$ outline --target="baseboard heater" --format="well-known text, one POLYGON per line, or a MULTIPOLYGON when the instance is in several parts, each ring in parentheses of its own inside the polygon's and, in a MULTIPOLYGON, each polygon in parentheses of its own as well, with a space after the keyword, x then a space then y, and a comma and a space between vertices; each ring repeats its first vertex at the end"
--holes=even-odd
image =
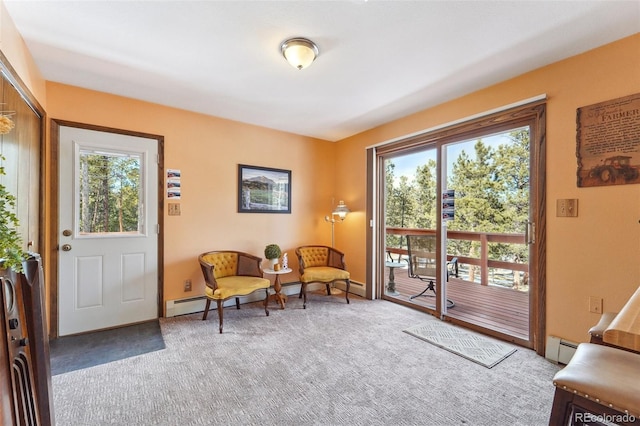
MULTIPOLYGON (((206 304, 206 297, 204 296, 195 297, 182 299, 170 300, 166 302, 166 317, 172 317, 180 315, 185 315, 199 312, 203 312, 206 304)), ((264 292, 259 297, 257 293, 255 293, 241 298, 241 304, 254 302, 264 300, 264 292)), ((227 299, 224 304, 225 307, 231 306, 235 306, 235 298, 227 299)), ((218 307, 215 302, 211 302, 210 310, 214 310, 218 307)))
POLYGON ((205 296, 200 296, 198 297, 186 298, 184 299, 170 300, 166 302, 166 317, 171 317, 205 311, 204 310, 206 300, 205 296))
POLYGON ((545 357, 553 362, 561 364, 568 364, 577 349, 578 344, 555 336, 548 336, 546 346, 545 357))
MULTIPOLYGON (((171 317, 195 313, 204 311, 206 300, 205 296, 198 296, 189 298, 170 300, 166 302, 166 308, 165 317, 171 317)), ((300 282, 292 282, 283 284, 282 292, 288 296, 297 295, 300 291, 300 282)), ((364 284, 352 281, 350 292, 351 293, 364 297, 364 284)), ((241 299, 241 303, 247 303, 264 300, 264 292, 260 295, 255 293, 241 299)), ((324 284, 313 283, 308 286, 308 291, 313 291, 324 288, 324 284)), ((235 305, 235 301, 233 298, 226 301, 224 307, 235 305)), ((345 288, 344 283, 339 283, 335 286, 344 290, 345 288)), ((210 309, 216 309, 216 304, 212 303, 210 309)))

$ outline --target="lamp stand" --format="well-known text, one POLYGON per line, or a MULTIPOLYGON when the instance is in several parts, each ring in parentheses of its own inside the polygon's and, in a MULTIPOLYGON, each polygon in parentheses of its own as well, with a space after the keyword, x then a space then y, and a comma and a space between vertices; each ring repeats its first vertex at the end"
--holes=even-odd
POLYGON ((330 219, 331 227, 331 247, 334 248, 335 240, 335 219, 330 219))
MULTIPOLYGON (((335 222, 336 222, 335 218, 329 216, 325 216, 325 221, 330 222, 331 226, 331 247, 334 248, 335 240, 335 222)), ((342 291, 334 286, 334 283, 332 283, 330 289, 330 294, 333 295, 337 295, 342 294, 342 291)))

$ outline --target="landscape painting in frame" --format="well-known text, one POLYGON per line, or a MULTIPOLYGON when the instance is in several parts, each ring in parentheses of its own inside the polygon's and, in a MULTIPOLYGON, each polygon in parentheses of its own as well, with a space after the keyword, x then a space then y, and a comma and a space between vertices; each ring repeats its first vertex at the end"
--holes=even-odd
POLYGON ((238 169, 238 212, 243 213, 291 213, 291 171, 287 170, 246 165, 239 164, 238 169))

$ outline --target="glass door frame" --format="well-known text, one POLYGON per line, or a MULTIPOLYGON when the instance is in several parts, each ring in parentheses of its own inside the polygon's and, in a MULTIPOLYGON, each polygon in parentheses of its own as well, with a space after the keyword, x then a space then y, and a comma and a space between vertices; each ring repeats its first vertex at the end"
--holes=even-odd
MULTIPOLYGON (((546 106, 544 97, 539 97, 499 111, 463 120, 368 148, 367 154, 368 164, 368 200, 367 215, 370 225, 367 235, 367 268, 368 296, 384 299, 384 262, 386 251, 385 241, 384 204, 379 200, 384 200, 384 156, 396 152, 421 150, 428 146, 435 146, 437 150, 437 193, 440 202, 442 191, 442 178, 441 173, 442 147, 455 141, 474 138, 478 132, 487 133, 528 125, 530 130, 530 215, 532 224, 530 229, 529 236, 533 245, 530 249, 530 280, 533 284, 530 289, 529 342, 526 346, 533 348, 539 354, 543 355, 546 332, 546 276, 545 272, 546 258, 545 182, 546 134, 546 106)), ((435 309, 429 313, 442 317, 442 298, 447 296, 439 289, 440 296, 435 309)), ((439 268, 438 277, 445 273, 440 253, 437 262, 439 268)), ((439 222, 436 229, 438 241, 442 243, 442 227, 439 222)), ((441 202, 437 204, 437 218, 441 218, 441 202)), ((448 317, 453 323, 457 321, 448 317)))

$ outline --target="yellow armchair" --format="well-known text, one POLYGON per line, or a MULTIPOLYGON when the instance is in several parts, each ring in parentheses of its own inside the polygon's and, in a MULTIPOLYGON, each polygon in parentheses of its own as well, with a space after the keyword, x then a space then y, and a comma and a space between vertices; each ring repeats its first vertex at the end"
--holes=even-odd
POLYGON ((264 303, 266 316, 269 316, 268 304, 270 280, 263 278, 263 273, 260 265, 262 258, 238 251, 211 251, 200 255, 199 260, 206 284, 205 293, 207 300, 202 320, 207 320, 208 311, 212 300, 216 300, 219 319, 219 330, 222 334, 223 326, 223 304, 225 300, 235 296, 237 309, 240 309, 239 297, 248 295, 264 288, 266 297, 264 303))
POLYGON ((316 245, 300 246, 295 250, 299 263, 299 269, 301 288, 300 296, 303 297, 303 308, 306 308, 307 297, 306 292, 307 284, 314 282, 325 283, 328 295, 330 295, 330 284, 336 281, 344 281, 346 284, 346 289, 345 296, 347 304, 349 304, 350 274, 346 269, 343 253, 331 247, 316 245))

